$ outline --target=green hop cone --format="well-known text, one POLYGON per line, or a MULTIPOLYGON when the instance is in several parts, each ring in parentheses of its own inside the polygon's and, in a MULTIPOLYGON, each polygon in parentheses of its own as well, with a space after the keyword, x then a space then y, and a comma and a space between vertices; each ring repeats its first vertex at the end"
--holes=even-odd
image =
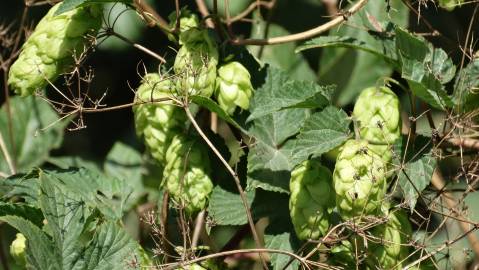
POLYGON ((394 143, 400 136, 401 126, 399 100, 397 96, 387 87, 371 87, 362 91, 355 104, 353 112, 353 117, 359 122, 359 130, 361 138, 373 144, 380 144, 389 145, 394 143))
MULTIPOLYGON (((172 101, 162 101, 148 104, 142 104, 134 106, 133 109, 135 120, 135 125, 138 136, 143 136, 146 144, 152 156, 163 165, 165 158, 166 151, 174 135, 182 131, 187 118, 186 113, 178 106, 172 105, 172 101)), ((173 84, 168 80, 161 78, 159 74, 151 73, 145 76, 136 93, 135 102, 147 102, 154 100, 171 97, 173 84)))
POLYGON ((26 241, 27 241, 24 235, 20 233, 16 233, 16 239, 11 243, 10 248, 10 253, 11 255, 17 263, 18 264, 23 266, 26 265, 26 255, 25 257, 26 241))
POLYGON ((251 76, 248 70, 239 62, 231 62, 222 66, 218 70, 218 76, 216 80, 216 97, 221 108, 231 115, 233 114, 237 106, 246 110, 249 108, 249 103, 253 92, 253 88, 251 82, 251 76))
POLYGON ((200 210, 205 209, 208 199, 213 187, 212 181, 208 175, 210 167, 207 150, 203 144, 195 140, 188 139, 183 134, 178 134, 173 138, 169 147, 166 153, 166 164, 163 177, 163 184, 176 203, 185 207, 187 213, 192 214, 200 210))
MULTIPOLYGON (((330 252, 330 256, 328 260, 328 264, 342 267, 342 269, 356 269, 356 265, 361 266, 364 259, 364 254, 363 253, 364 247, 360 246, 353 245, 350 240, 344 240, 339 243, 331 248, 330 252)), ((352 241, 357 243, 359 239, 356 236, 356 239, 352 239, 352 241)), ((362 270, 362 267, 358 268, 362 270)))
POLYGON ((409 255, 409 247, 407 243, 412 234, 412 228, 405 212, 398 210, 400 211, 390 212, 388 216, 388 221, 384 224, 378 225, 372 229, 372 234, 378 239, 374 243, 370 243, 368 260, 371 267, 380 267, 380 269, 400 269, 407 264, 406 260, 409 255))
MULTIPOLYGON (((179 43, 182 44, 194 41, 201 37, 200 21, 197 15, 193 13, 189 10, 185 8, 180 10, 179 33, 179 43)), ((173 30, 176 26, 176 18, 177 20, 176 12, 173 12, 169 15, 170 27, 173 30)), ((168 36, 170 40, 176 42, 176 38, 170 33, 168 36)))
POLYGON ((386 164, 383 159, 370 150, 366 141, 362 140, 348 140, 343 146, 340 154, 338 155, 333 176, 334 187, 336 194, 336 204, 341 215, 345 219, 347 219, 363 215, 374 214, 379 210, 386 191, 386 164))
POLYGON ((290 215, 298 238, 303 240, 310 239, 317 239, 321 236, 325 235, 330 225, 330 214, 334 205, 334 192, 332 186, 332 175, 328 168, 321 165, 318 161, 310 160, 302 163, 293 170, 291 174, 290 187, 290 198, 289 203, 290 215))
POLYGON ((181 93, 191 95, 201 95, 209 98, 213 93, 215 84, 218 60, 219 56, 216 44, 209 35, 207 30, 201 30, 200 33, 196 33, 195 41, 191 42, 186 42, 179 50, 175 59, 174 68, 175 73, 178 75, 178 88, 181 93))
POLYGON ((67 72, 74 60, 73 54, 78 55, 84 51, 84 46, 87 42, 86 35, 95 36, 102 23, 102 9, 100 5, 91 5, 87 7, 77 8, 59 15, 53 16, 61 3, 58 3, 50 9, 48 13, 43 17, 36 27, 34 31, 24 44, 18 58, 11 66, 9 72, 8 83, 16 93, 22 96, 31 95, 36 89, 42 89, 47 86, 48 82, 53 82, 61 74, 67 72))

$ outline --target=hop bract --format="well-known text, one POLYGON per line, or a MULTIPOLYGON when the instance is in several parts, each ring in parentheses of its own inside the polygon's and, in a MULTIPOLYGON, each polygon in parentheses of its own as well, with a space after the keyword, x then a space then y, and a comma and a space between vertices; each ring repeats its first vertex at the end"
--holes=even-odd
POLYGON ((344 144, 336 162, 333 177, 334 188, 336 193, 336 203, 341 216, 345 219, 351 218, 363 215, 374 214, 380 207, 386 191, 386 165, 383 159, 370 150, 366 141, 362 140, 349 140, 344 144))
POLYGON ((176 203, 185 207, 186 212, 191 214, 206 208, 208 199, 213 187, 212 181, 208 175, 210 171, 210 167, 207 150, 204 145, 195 140, 186 138, 185 135, 179 134, 173 138, 169 147, 166 153, 166 164, 163 175, 163 184, 176 203))
POLYGON ((371 87, 362 91, 355 104, 353 112, 353 115, 359 123, 359 129, 361 138, 373 144, 392 144, 395 140, 399 138, 401 126, 399 102, 398 98, 388 87, 371 87))
POLYGON ((299 239, 317 239, 326 233, 330 224, 330 214, 334 205, 334 192, 332 186, 332 176, 328 168, 321 166, 319 162, 311 160, 312 161, 305 161, 294 169, 291 174, 290 189, 290 196, 289 205, 291 218, 297 235, 299 239))
POLYGON ((95 36, 102 23, 102 10, 100 5, 92 5, 87 7, 77 8, 59 15, 53 16, 60 4, 59 3, 51 8, 38 24, 34 31, 24 44, 18 58, 12 65, 9 72, 8 83, 16 93, 24 96, 31 95, 35 90, 44 88, 49 82, 53 82, 60 74, 67 72, 73 62, 73 54, 78 55, 83 52, 87 40, 86 35, 95 36))
POLYGON ((181 93, 191 95, 200 95, 209 97, 213 94, 216 77, 216 67, 218 63, 218 51, 215 43, 208 33, 206 29, 203 29, 194 33, 194 38, 183 38, 192 41, 186 42, 183 45, 179 50, 175 59, 174 70, 178 77, 178 88, 181 93))
POLYGON ((173 105, 173 101, 159 101, 151 102, 155 100, 166 99, 172 96, 173 85, 170 80, 162 79, 159 74, 151 73, 145 76, 136 93, 135 102, 144 104, 137 105, 133 107, 135 119, 135 125, 138 136, 143 136, 146 144, 153 157, 163 165, 167 148, 175 134, 182 132, 184 126, 187 119, 185 112, 180 107, 173 105))
POLYGON ((251 76, 247 69, 239 62, 231 62, 218 68, 218 76, 216 80, 216 97, 221 108, 231 115, 233 114, 237 106, 246 110, 249 108, 249 104, 253 89, 251 82, 251 76))
POLYGON ((16 239, 11 243, 10 248, 10 253, 11 255, 19 265, 25 265, 26 263, 25 251, 26 247, 26 239, 24 235, 20 233, 16 233, 16 239))
MULTIPOLYGON (((179 43, 182 44, 196 40, 195 39, 195 34, 200 32, 199 25, 200 27, 200 21, 197 15, 193 13, 187 9, 182 9, 180 16, 179 39, 179 43)), ((173 29, 176 27, 176 21, 177 19, 176 12, 172 12, 169 16, 170 24, 170 28, 173 29)), ((168 36, 170 40, 175 41, 177 40, 173 35, 169 34, 168 36)))
POLYGON ((406 214, 402 211, 389 212, 387 222, 373 228, 372 233, 376 238, 376 242, 370 243, 370 250, 368 260, 371 266, 381 266, 382 269, 402 269, 402 266, 407 264, 406 260, 409 254, 408 240, 412 233, 412 229, 406 214))

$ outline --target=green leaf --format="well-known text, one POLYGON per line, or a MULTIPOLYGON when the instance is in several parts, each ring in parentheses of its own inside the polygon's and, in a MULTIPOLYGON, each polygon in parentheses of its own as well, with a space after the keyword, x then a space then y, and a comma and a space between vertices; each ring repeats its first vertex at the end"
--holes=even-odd
POLYGON ((7 223, 22 233, 27 238, 27 247, 26 251, 27 257, 27 263, 31 269, 46 270, 60 270, 62 269, 59 255, 54 253, 55 250, 48 236, 38 227, 29 221, 20 217, 14 216, 5 216, 0 218, 0 220, 7 223))
POLYGON ((35 225, 40 227, 44 218, 42 212, 38 208, 22 203, 0 202, 0 216, 14 215, 20 217, 27 219, 35 225))
MULTIPOLYGON (((360 93, 362 89, 376 85, 378 80, 383 77, 390 76, 394 66, 386 62, 383 57, 376 56, 368 52, 345 48, 324 48, 322 52, 320 63, 320 71, 319 75, 320 83, 325 84, 337 84, 336 101, 341 106, 348 104, 360 93)), ((330 36, 349 37, 368 45, 368 51, 372 50, 381 52, 390 58, 394 58, 394 54, 390 39, 383 39, 389 35, 390 25, 382 22, 391 22, 398 25, 407 25, 409 10, 400 0, 393 0, 389 1, 370 1, 360 11, 349 18, 347 24, 342 25, 336 29, 330 31, 330 36), (386 11, 386 4, 391 3, 391 9, 389 15, 386 11), (383 36, 377 33, 382 32, 383 36)))
POLYGON ((311 81, 298 81, 290 79, 286 72, 271 67, 267 69, 267 73, 264 84, 256 90, 254 97, 251 101, 250 110, 251 114, 247 120, 250 121, 267 115, 285 108, 297 107, 314 108, 322 108, 330 104, 332 89, 331 87, 323 87, 311 81))
MULTIPOLYGON (((316 75, 311 68, 303 55, 294 53, 295 43, 292 42, 283 44, 271 46, 249 46, 248 49, 254 55, 258 56, 261 49, 261 57, 258 58, 262 61, 269 64, 272 66, 283 70, 290 74, 292 78, 300 80, 316 81, 316 75)), ((252 19, 256 22, 252 24, 251 34, 250 38, 265 38, 269 37, 282 36, 290 34, 286 29, 274 23, 268 23, 267 36, 264 35, 267 23, 260 18, 256 11, 252 19)))
MULTIPOLYGON (((297 250, 300 246, 299 241, 292 233, 294 230, 291 225, 287 222, 283 220, 271 223, 275 226, 268 226, 265 233, 265 248, 280 250, 284 251, 288 251, 295 254, 297 250), (289 224, 289 228, 280 228, 283 227, 287 227, 283 224, 289 224)), ((299 262, 290 256, 283 254, 271 254, 271 263, 273 266, 273 270, 279 270, 283 269, 292 270, 298 269, 299 265, 299 262), (289 264, 287 268, 284 267, 289 264)))
POLYGON ((61 5, 55 13, 55 15, 58 15, 76 8, 79 7, 87 6, 92 4, 103 3, 111 2, 114 3, 120 3, 131 4, 133 0, 64 0, 61 4, 61 5))
POLYGON ((232 125, 237 128, 241 130, 243 130, 241 126, 229 115, 215 102, 209 98, 202 96, 196 96, 191 96, 191 100, 198 105, 203 107, 207 109, 212 112, 216 113, 219 117, 232 125))
POLYGON ((364 41, 358 39, 354 37, 342 36, 323 36, 310 40, 306 42, 302 45, 296 48, 296 52, 300 52, 306 50, 320 48, 335 47, 348 48, 353 49, 360 50, 371 53, 387 60, 393 64, 397 59, 395 44, 394 38, 388 33, 370 32, 371 37, 375 38, 373 42, 368 43, 364 41))
MULTIPOLYGON (((131 195, 129 202, 134 203, 144 194, 144 188, 142 180, 142 172, 143 168, 142 163, 142 158, 140 153, 128 145, 118 142, 113 147, 107 155, 104 167, 105 175, 119 179, 132 188, 133 192, 131 195)), ((132 207, 132 204, 125 207, 128 208, 132 207)))
POLYGON ((73 269, 92 270, 126 269, 129 269, 129 263, 136 261, 139 256, 137 252, 137 243, 135 243, 127 233, 127 232, 114 222, 106 222, 98 227, 91 243, 84 252, 82 260, 77 263, 73 269))
POLYGON ((80 196, 76 193, 63 188, 63 186, 52 178, 42 177, 40 181, 40 187, 39 204, 48 223, 48 228, 52 235, 53 241, 56 249, 56 253, 60 255, 63 269, 73 269, 73 266, 80 256, 81 245, 78 240, 86 224, 87 219, 91 213, 90 209, 86 207, 85 203, 80 196))
POLYGON ((402 168, 398 173, 398 182, 403 192, 403 194, 406 203, 410 206, 411 210, 414 208, 421 192, 430 184, 434 170, 437 163, 432 154, 432 146, 429 138, 420 136, 416 137, 414 145, 408 142, 408 138, 405 136, 395 144, 395 151, 396 153, 394 162, 397 168, 402 168), (404 158, 404 160, 399 160, 399 158, 404 158))
POLYGON ((447 94, 443 87, 442 83, 446 83, 452 79, 455 73, 455 67, 452 62, 442 50, 438 49, 433 49, 432 46, 423 39, 413 35, 397 26, 396 31, 396 46, 398 51, 399 59, 401 63, 401 76, 408 81, 411 91, 420 98, 432 106, 438 109, 444 110, 449 107, 452 107, 453 103, 451 99, 447 94))
MULTIPOLYGON (((36 166, 40 165, 48 158, 50 150, 60 146, 63 138, 63 131, 67 121, 57 122, 59 118, 48 103, 39 98, 33 97, 26 98, 16 97, 10 98, 10 108, 12 119, 11 124, 12 130, 10 134, 9 130, 9 114, 7 111, 6 105, 2 106, 0 113, 0 131, 5 141, 10 156, 16 165, 18 172, 24 172, 36 166)), ((0 171, 5 173, 10 171, 4 156, 0 154, 0 171)))
POLYGON ((129 201, 133 192, 132 187, 127 184, 126 180, 122 179, 108 177, 82 168, 78 169, 73 169, 65 171, 43 171, 40 175, 40 179, 47 178, 51 179, 51 180, 63 185, 63 187, 79 195, 84 200, 87 205, 93 208, 98 208, 100 212, 108 218, 115 220, 121 219, 123 213, 127 210, 126 206, 133 205, 129 201))
POLYGON ((314 114, 305 122, 297 139, 293 150, 295 159, 300 162, 310 157, 318 157, 322 154, 327 152, 340 145, 351 136, 349 127, 351 123, 351 121, 347 114, 342 110, 332 106, 328 106, 322 111, 314 114))
POLYGON ((38 178, 38 170, 34 170, 27 174, 18 174, 10 177, 0 182, 0 187, 4 190, 5 194, 3 196, 3 200, 10 199, 15 197, 22 198, 28 204, 37 207, 38 193, 39 189, 38 178))
POLYGON ((475 59, 459 72, 455 82, 454 91, 453 95, 456 106, 456 111, 461 112, 468 112, 475 109, 479 106, 479 93, 478 89, 479 85, 479 58, 475 58, 475 59))
MULTIPOLYGON (((215 224, 222 225, 242 225, 247 223, 246 211, 243 205, 241 198, 239 194, 230 192, 221 188, 220 186, 216 186, 213 190, 210 198, 208 210, 209 215, 213 218, 215 224)), ((251 204, 255 196, 255 191, 250 191, 245 193, 248 203, 249 207, 251 207, 251 204)))
POLYGON ((249 133, 255 140, 254 144, 250 149, 248 156, 248 189, 263 188, 261 189, 278 192, 289 192, 289 185, 290 171, 296 163, 292 158, 292 152, 294 144, 294 140, 286 140, 297 133, 302 125, 309 115, 309 111, 305 109, 287 109, 268 115, 254 121, 249 133))

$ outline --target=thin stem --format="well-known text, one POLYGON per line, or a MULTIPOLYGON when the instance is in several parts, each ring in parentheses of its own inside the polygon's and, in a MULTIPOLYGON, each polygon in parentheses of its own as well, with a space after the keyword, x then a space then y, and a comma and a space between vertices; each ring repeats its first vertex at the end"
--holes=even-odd
MULTIPOLYGON (((223 157, 206 135, 204 133, 195 120, 188 106, 184 106, 184 109, 189 119, 195 128, 196 130, 211 149, 220 160, 232 176, 234 180, 240 195, 243 205, 245 209, 248 221, 255 243, 258 248, 263 247, 258 236, 248 203, 243 189, 241 185, 239 177, 237 174, 223 157)), ((269 269, 261 253, 259 255, 265 269, 269 269)))
POLYGON ((205 214, 206 214, 205 210, 202 210, 197 216, 192 238, 191 245, 192 250, 195 250, 198 244, 198 242, 201 232, 203 229, 205 218, 205 214))
POLYGON ((108 31, 108 34, 110 34, 128 43, 134 47, 140 50, 157 59, 162 63, 166 63, 166 60, 162 57, 156 53, 145 47, 139 44, 132 41, 125 37, 120 34, 113 31, 108 31))
POLYGON ((11 174, 15 174, 16 173, 16 169, 14 164, 9 153, 2 134, 0 131, 0 148, 10 170, 11 174))
POLYGON ((349 10, 345 12, 343 16, 339 16, 324 24, 312 29, 302 32, 294 34, 284 36, 262 39, 236 39, 229 41, 234 45, 269 45, 286 43, 291 42, 308 39, 323 33, 342 23, 348 19, 352 15, 360 10, 369 0, 359 0, 356 4, 352 6, 349 10))
MULTIPOLYGON (((449 192, 443 190, 446 185, 440 172, 437 168, 433 174, 431 182, 434 187, 440 192, 442 197, 446 203, 450 211, 453 215, 465 220, 468 220, 463 217, 461 213, 455 210, 457 204, 454 199, 454 195, 449 192)), ((475 254, 475 258, 479 258, 479 241, 474 233, 468 233, 466 236, 475 254)), ((477 226, 471 226, 471 224, 463 221, 458 221, 459 224, 464 233, 466 233, 477 226)), ((447 219, 447 217, 444 218, 447 219)))
POLYGON ((196 0, 196 3, 198 7, 199 12, 202 14, 203 18, 206 18, 206 23, 208 27, 213 28, 214 28, 214 24, 213 20, 210 16, 210 14, 206 5, 203 0, 196 0))

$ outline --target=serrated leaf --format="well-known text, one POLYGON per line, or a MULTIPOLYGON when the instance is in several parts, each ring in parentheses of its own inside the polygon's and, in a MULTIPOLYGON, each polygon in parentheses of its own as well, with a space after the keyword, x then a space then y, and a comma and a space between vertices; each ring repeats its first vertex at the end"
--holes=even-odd
POLYGON ((28 204, 36 207, 37 203, 39 187, 38 180, 38 170, 34 170, 28 174, 18 174, 10 177, 0 182, 0 187, 5 190, 5 194, 3 195, 3 199, 7 199, 15 197, 22 198, 28 204))
POLYGON ((264 84, 255 91, 255 94, 251 101, 250 108, 251 115, 248 118, 248 122, 280 110, 285 108, 298 107, 303 104, 308 108, 322 108, 330 104, 332 89, 331 87, 324 87, 320 86, 314 82, 308 81, 298 81, 290 79, 287 73, 275 68, 271 67, 267 69, 267 73, 264 84), (311 102, 313 99, 315 102, 311 102))
POLYGON ((434 170, 437 163, 432 154, 432 146, 428 137, 417 136, 413 144, 409 142, 407 137, 403 136, 395 145, 396 153, 394 162, 397 168, 402 168, 398 173, 398 182, 406 202, 413 211, 421 192, 430 184, 434 170), (399 158, 404 158, 404 160, 399 160, 399 158))
POLYGON ((81 248, 78 239, 83 231, 87 219, 91 212, 80 196, 73 192, 63 188, 59 183, 55 183, 53 178, 42 177, 40 181, 40 187, 39 204, 48 223, 48 228, 51 233, 56 250, 55 254, 59 254, 62 265, 62 269, 73 269, 73 266, 80 256, 81 248))
POLYGON ((132 268, 128 266, 138 258, 137 249, 136 250, 137 245, 127 233, 127 232, 114 222, 107 222, 98 226, 92 241, 89 246, 84 252, 82 260, 77 263, 73 269, 92 270, 126 269, 132 268))
POLYGON ((131 4, 133 0, 64 0, 61 4, 61 5, 55 13, 55 15, 58 15, 71 10, 78 7, 88 6, 89 5, 99 3, 105 3, 109 2, 116 3, 120 3, 131 4))
POLYGON ((131 186, 128 185, 124 179, 120 179, 109 177, 82 168, 78 169, 73 169, 65 171, 43 171, 39 178, 49 178, 61 184, 66 188, 73 192, 76 192, 84 200, 86 204, 93 208, 97 208, 107 217, 114 220, 118 220, 122 217, 127 205, 132 205, 128 201, 131 197, 133 191, 131 186))
POLYGON ((248 156, 248 189, 260 188, 266 190, 278 192, 289 192, 289 181, 290 175, 289 171, 293 168, 296 162, 292 159, 294 140, 285 141, 298 132, 302 124, 308 117, 310 111, 303 109, 287 109, 268 115, 256 120, 250 130, 249 135, 255 139, 255 143, 250 149, 248 156))
MULTIPOLYGON (((219 225, 242 225, 247 223, 246 211, 242 202, 241 198, 239 194, 230 192, 221 188, 220 186, 216 186, 213 190, 209 202, 208 211, 209 215, 213 218, 215 223, 219 225)), ((248 203, 249 207, 251 207, 251 204, 255 196, 255 191, 250 191, 245 193, 248 203)))
POLYGON ((296 160, 300 162, 311 156, 314 157, 318 157, 322 154, 340 145, 351 136, 349 127, 351 123, 351 121, 346 113, 342 110, 332 106, 328 106, 322 111, 314 114, 305 122, 296 140, 293 152, 296 160))
POLYGON ((455 82, 453 95, 456 106, 456 110, 459 112, 467 112, 476 109, 479 105, 479 93, 478 89, 479 85, 479 58, 475 58, 475 59, 459 72, 455 82))
POLYGON ((411 34, 405 30, 398 27, 395 29, 396 35, 396 46, 398 51, 399 59, 401 63, 401 76, 408 81, 411 91, 420 98, 432 106, 438 109, 444 110, 449 107, 452 107, 453 103, 451 99, 447 94, 442 84, 450 80, 455 73, 455 67, 452 62, 442 50, 433 48, 428 42, 421 38, 411 34))
MULTIPOLYGON (((251 51, 254 55, 259 55, 259 51, 261 50, 260 60, 272 66, 285 71, 293 78, 299 80, 316 81, 316 75, 307 62, 305 57, 301 54, 294 54, 295 42, 290 42, 284 44, 260 47, 261 46, 249 46, 247 50, 251 51)), ((254 23, 252 25, 251 34, 250 38, 263 38, 281 36, 290 34, 286 29, 274 23, 263 21, 256 11, 253 16, 254 23), (264 36, 266 26, 267 28, 267 36, 264 36)))
POLYGON ((60 259, 61 259, 54 251, 53 245, 47 235, 38 227, 29 221, 20 217, 14 216, 2 216, 0 220, 7 223, 22 233, 27 238, 27 248, 26 250, 27 264, 34 269, 43 270, 62 270, 60 259))
MULTIPOLYGON (((63 137, 63 130, 68 121, 56 122, 59 118, 48 103, 39 98, 35 97, 24 98, 18 97, 12 97, 10 100, 10 110, 13 117, 11 124, 13 137, 10 137, 9 126, 9 114, 4 104, 0 112, 0 131, 5 141, 9 153, 17 168, 17 172, 24 172, 43 163, 48 158, 50 150, 54 149, 61 144, 63 137), (55 123, 54 125, 47 128, 51 123, 55 123)), ((4 156, 0 154, 0 171, 6 173, 10 171, 4 156)))

